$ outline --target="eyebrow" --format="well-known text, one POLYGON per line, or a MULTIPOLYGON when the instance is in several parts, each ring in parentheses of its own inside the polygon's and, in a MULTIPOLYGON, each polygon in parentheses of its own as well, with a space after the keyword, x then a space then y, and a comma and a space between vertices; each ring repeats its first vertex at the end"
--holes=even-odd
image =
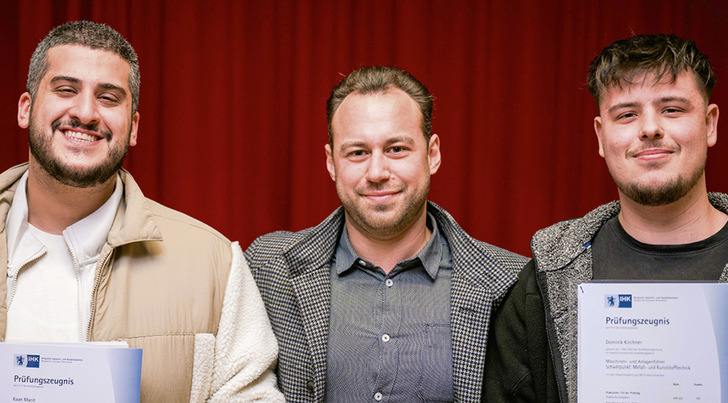
MULTIPOLYGON (((102 83, 97 86, 100 88, 108 90, 112 90, 120 92, 123 97, 126 97, 127 93, 124 88, 110 83, 102 83)), ((60 81, 64 81, 76 84, 80 84, 82 82, 78 78, 67 76, 54 76, 50 81, 51 83, 55 83, 60 81)))
POLYGON ((396 137, 389 139, 385 142, 386 145, 395 144, 393 143, 403 142, 411 145, 415 142, 413 138, 409 136, 405 136, 401 137, 396 137))
POLYGON ((80 80, 74 77, 64 76, 55 76, 49 81, 52 83, 54 83, 60 81, 66 81, 74 83, 80 83, 80 80))
POLYGON ((635 102, 629 102, 625 103, 622 103, 614 105, 607 110, 607 111, 610 115, 614 110, 624 108, 634 108, 639 106, 639 103, 635 102))
POLYGON ((673 96, 671 97, 664 97, 659 99, 656 103, 660 104, 664 103, 668 103, 677 101, 678 102, 682 102, 687 104, 691 104, 690 100, 686 98, 682 97, 673 96))
POLYGON ((340 151, 344 151, 348 148, 355 147, 364 147, 365 143, 364 142, 354 141, 349 141, 351 142, 346 142, 342 143, 340 147, 340 151))

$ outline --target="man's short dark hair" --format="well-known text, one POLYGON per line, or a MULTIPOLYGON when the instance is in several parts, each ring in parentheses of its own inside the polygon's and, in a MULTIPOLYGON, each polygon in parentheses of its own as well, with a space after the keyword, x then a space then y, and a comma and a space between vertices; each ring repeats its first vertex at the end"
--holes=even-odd
POLYGON ((78 45, 108 51, 118 55, 130 65, 129 85, 132 97, 132 114, 137 111, 139 98, 140 77, 138 59, 133 47, 115 30, 104 24, 87 21, 77 21, 64 24, 53 29, 46 36, 37 46, 31 58, 26 88, 34 101, 41 81, 49 67, 47 52, 52 48, 61 45, 78 45))
POLYGON ((694 74, 699 90, 708 102, 716 82, 707 56, 699 51, 694 41, 683 39, 673 34, 653 34, 651 35, 636 35, 629 38, 616 41, 605 48, 592 62, 589 67, 588 78, 588 88, 599 106, 601 98, 605 91, 613 87, 623 88, 646 78, 646 74, 654 74, 656 84, 666 76, 674 82, 679 74, 685 71, 690 71, 694 74))
POLYGON ((392 88, 396 88, 405 92, 417 103, 422 114, 421 128, 428 145, 432 133, 431 120, 433 105, 433 98, 425 86, 408 72, 398 68, 386 66, 372 66, 358 69, 346 76, 338 85, 334 87, 327 102, 327 111, 329 144, 333 149, 333 133, 332 122, 335 112, 347 96, 353 93, 365 95, 370 94, 383 93, 392 88))

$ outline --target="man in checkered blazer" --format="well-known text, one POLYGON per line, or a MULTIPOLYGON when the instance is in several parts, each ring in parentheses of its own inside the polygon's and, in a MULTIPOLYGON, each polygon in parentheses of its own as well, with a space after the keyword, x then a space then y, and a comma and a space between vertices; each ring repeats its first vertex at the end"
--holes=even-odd
POLYGON ((477 402, 480 398, 490 311, 514 282, 526 259, 520 256, 476 240, 466 234, 446 211, 427 200, 431 176, 440 168, 440 139, 431 133, 432 97, 424 86, 408 73, 397 68, 377 66, 359 69, 348 75, 334 88, 327 104, 329 143, 325 146, 328 170, 343 205, 317 226, 296 233, 276 232, 258 238, 245 253, 279 343, 278 383, 289 402, 379 402, 442 401, 477 402))

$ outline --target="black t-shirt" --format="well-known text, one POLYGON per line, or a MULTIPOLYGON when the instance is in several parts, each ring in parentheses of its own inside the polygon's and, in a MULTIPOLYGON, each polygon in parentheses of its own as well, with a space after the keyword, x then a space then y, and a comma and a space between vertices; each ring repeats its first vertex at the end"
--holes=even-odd
POLYGON ((728 261, 728 222, 720 231, 708 238, 697 242, 679 245, 651 245, 637 241, 624 230, 616 216, 605 223, 595 236, 592 243, 593 265, 593 278, 599 280, 718 280, 728 261))

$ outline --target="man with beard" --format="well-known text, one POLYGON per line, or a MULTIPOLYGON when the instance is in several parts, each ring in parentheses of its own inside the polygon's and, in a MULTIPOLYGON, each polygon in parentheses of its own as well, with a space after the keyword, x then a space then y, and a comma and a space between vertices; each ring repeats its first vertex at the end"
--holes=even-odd
POLYGON ((577 394, 577 284, 592 280, 719 280, 728 281, 728 195, 707 192, 705 174, 707 151, 717 141, 718 106, 709 102, 715 79, 707 57, 698 50, 694 42, 671 35, 641 35, 617 41, 607 47, 591 63, 588 75, 588 86, 597 103, 599 114, 594 120, 599 149, 617 186, 619 200, 599 207, 581 218, 565 221, 537 232, 531 242, 533 258, 520 274, 518 282, 495 315, 488 347, 483 401, 504 402, 575 402, 577 394))
POLYGON ((470 238, 446 211, 427 200, 431 174, 436 173, 440 165, 440 138, 431 132, 432 97, 424 86, 407 72, 396 68, 376 66, 359 69, 345 77, 333 90, 327 104, 329 142, 325 146, 327 167, 343 205, 317 226, 296 233, 276 232, 257 239, 245 253, 261 292, 280 347, 278 369, 279 388, 290 402, 445 401, 476 402, 480 400, 486 336, 491 308, 515 280, 516 274, 525 262, 525 258, 470 238))
POLYGON ((129 146, 136 145, 138 125, 139 66, 134 49, 121 35, 106 25, 83 21, 67 23, 51 31, 39 44, 31 59, 26 92, 19 97, 18 124, 29 131, 30 161, 0 174, 0 254, 7 281, 0 283, 0 340, 7 342, 40 342, 127 341, 130 347, 143 349, 141 401, 228 401, 249 400, 281 401, 272 371, 278 350, 262 301, 239 246, 204 224, 145 198, 130 174, 121 168, 129 146))

